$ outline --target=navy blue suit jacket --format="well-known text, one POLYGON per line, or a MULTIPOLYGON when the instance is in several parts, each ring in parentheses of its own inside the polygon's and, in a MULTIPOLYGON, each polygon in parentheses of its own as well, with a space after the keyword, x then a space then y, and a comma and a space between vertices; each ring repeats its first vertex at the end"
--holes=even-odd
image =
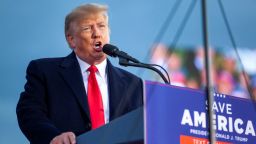
MULTIPOLYGON (((60 58, 51 58, 35 60, 31 61, 27 69, 27 76, 26 74, 27 81, 25 85, 25 90, 21 94, 16 111, 19 125, 22 131, 31 143, 38 144, 47 144, 56 136, 64 132, 70 131, 74 132, 77 136, 90 130, 91 130, 91 125, 86 93, 82 79, 81 71, 74 53, 73 51, 71 54, 66 57, 60 58)), ((108 60, 107 65, 109 96, 110 121, 143 105, 143 87, 142 80, 131 73, 115 67, 114 68, 108 60)))

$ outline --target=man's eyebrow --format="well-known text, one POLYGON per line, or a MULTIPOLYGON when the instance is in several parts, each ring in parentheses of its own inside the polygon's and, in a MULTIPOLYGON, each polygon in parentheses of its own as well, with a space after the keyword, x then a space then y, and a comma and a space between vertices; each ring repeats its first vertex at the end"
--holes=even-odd
POLYGON ((103 23, 107 23, 103 21, 101 21, 97 23, 100 23, 98 24, 103 23))
POLYGON ((99 24, 103 24, 108 25, 108 23, 103 21, 101 22, 96 23, 99 24))
POLYGON ((80 27, 87 27, 93 25, 91 24, 88 23, 80 25, 80 27))

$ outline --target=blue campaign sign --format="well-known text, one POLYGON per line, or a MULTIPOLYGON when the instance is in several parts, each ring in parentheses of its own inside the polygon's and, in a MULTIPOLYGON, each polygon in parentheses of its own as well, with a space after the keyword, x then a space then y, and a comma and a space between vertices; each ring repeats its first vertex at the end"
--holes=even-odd
MULTIPOLYGON (((205 93, 203 91, 180 87, 166 85, 154 82, 146 81, 145 84, 145 100, 144 98, 145 106, 145 142, 148 144, 171 144, 169 143, 178 144, 205 144, 209 143, 208 139, 209 135, 208 124, 207 101, 205 93)), ((256 144, 256 138, 255 130, 256 126, 256 107, 255 103, 248 99, 244 99, 222 94, 214 93, 214 98, 215 100, 212 106, 215 113, 213 117, 213 126, 216 131, 217 144, 256 144)))

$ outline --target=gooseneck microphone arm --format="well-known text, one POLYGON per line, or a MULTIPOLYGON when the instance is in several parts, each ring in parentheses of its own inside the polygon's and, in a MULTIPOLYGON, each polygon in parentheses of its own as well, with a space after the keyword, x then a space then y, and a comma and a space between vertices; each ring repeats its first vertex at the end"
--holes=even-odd
MULTIPOLYGON (((103 52, 110 56, 114 57, 118 57, 119 59, 119 64, 123 66, 129 66, 145 68, 152 70, 159 74, 160 76, 166 84, 170 84, 170 81, 167 81, 170 79, 167 80, 166 78, 162 73, 161 71, 154 67, 150 64, 141 63, 141 62, 134 58, 128 55, 127 53, 120 51, 119 50, 117 47, 110 44, 105 44, 103 47, 103 52), (132 61, 134 63, 131 63, 132 61), (129 62, 130 60, 131 62, 129 62)), ((167 75, 169 79, 168 73, 167 74, 167 75)))
POLYGON ((170 84, 170 80, 169 82, 164 75, 163 75, 161 71, 154 67, 149 64, 141 63, 130 63, 128 60, 121 57, 119 57, 119 64, 123 66, 130 66, 137 67, 146 68, 154 71, 160 75, 160 76, 166 84, 170 84))

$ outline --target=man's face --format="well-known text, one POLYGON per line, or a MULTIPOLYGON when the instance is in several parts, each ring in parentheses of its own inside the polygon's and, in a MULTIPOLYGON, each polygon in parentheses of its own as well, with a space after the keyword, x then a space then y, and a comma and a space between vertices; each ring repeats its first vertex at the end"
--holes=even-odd
POLYGON ((109 30, 108 23, 105 17, 102 13, 99 13, 83 19, 78 22, 71 24, 71 28, 72 32, 67 36, 68 41, 70 45, 74 50, 74 51, 78 57, 90 64, 95 64, 93 65, 100 63, 104 60, 106 59, 106 54, 103 53, 102 49, 105 44, 109 43, 110 38, 109 37, 109 30))

